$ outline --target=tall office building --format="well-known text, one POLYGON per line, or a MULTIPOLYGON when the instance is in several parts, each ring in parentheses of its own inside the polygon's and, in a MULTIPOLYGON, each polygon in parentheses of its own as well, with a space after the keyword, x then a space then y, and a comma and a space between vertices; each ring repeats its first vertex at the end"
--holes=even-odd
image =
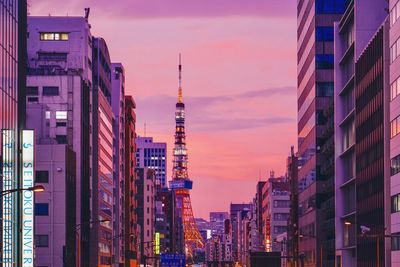
MULTIPOLYGON (((400 128, 400 57, 400 47, 397 45, 400 44, 400 0, 389 0, 390 20, 390 32, 389 36, 390 54, 390 111, 391 131, 390 148, 391 170, 390 186, 391 188, 391 232, 394 235, 400 235, 400 135, 398 135, 400 128)), ((392 266, 400 266, 400 237, 392 237, 391 258, 391 262, 392 266)))
POLYGON ((146 167, 155 170, 156 179, 162 187, 166 187, 166 178, 167 160, 166 162, 167 154, 167 144, 162 142, 154 142, 152 137, 142 137, 138 136, 136 140, 136 144, 137 148, 136 153, 137 167, 142 168, 146 167))
MULTIPOLYGON (((91 117, 90 113, 92 74, 90 66, 92 61, 92 49, 90 27, 86 17, 47 17, 30 17, 28 25, 28 57, 26 105, 27 109, 27 127, 35 130, 35 141, 37 145, 53 144, 66 145, 75 152, 76 160, 76 222, 71 224, 64 222, 66 230, 65 235, 79 237, 78 244, 79 249, 77 257, 88 255, 88 233, 90 217, 90 187, 91 174, 90 170, 92 166, 90 152, 92 146, 91 141, 91 117)), ((42 216, 38 222, 45 223, 45 219, 50 220, 54 216, 53 211, 49 209, 49 215, 42 216)), ((57 237, 52 231, 48 237, 50 249, 57 237)), ((36 260, 40 261, 43 254, 36 254, 36 260)), ((66 205, 66 201, 57 203, 57 206, 66 205)), ((81 261, 81 266, 88 266, 88 262, 81 261)), ((59 257, 64 257, 60 253, 59 257)))
POLYGON ((333 81, 334 51, 332 34, 334 21, 339 21, 350 0, 298 0, 297 10, 298 18, 297 43, 298 48, 297 52, 298 112, 298 151, 300 168, 298 174, 299 196, 299 231, 309 233, 299 240, 299 252, 305 255, 305 266, 329 267, 334 265, 335 254, 334 203, 334 152, 333 129, 334 125, 333 114, 333 81))
POLYGON ((210 216, 211 235, 218 235, 222 237, 222 235, 224 234, 225 228, 224 230, 225 225, 224 223, 226 219, 230 219, 228 218, 230 217, 228 212, 210 212, 209 216, 210 216))
MULTIPOLYGON (((25 127, 25 100, 26 40, 27 6, 26 0, 1 1, 0 6, 1 13, 0 18, 0 53, 1 57, 0 64, 0 77, 2 77, 0 84, 0 129, 1 133, 0 150, 0 161, 3 163, 10 163, 21 162, 17 152, 20 145, 20 136, 19 132, 25 127)), ((21 244, 16 226, 19 225, 20 218, 15 217, 10 211, 16 210, 17 204, 17 198, 20 194, 6 195, 2 199, 2 208, 8 208, 9 213, 3 210, 1 218, 1 242, 3 245, 3 253, 1 259, 5 266, 12 266, 13 262, 17 262, 21 265, 21 244), (7 254, 5 249, 7 245, 7 254)), ((8 190, 21 185, 22 181, 17 181, 15 177, 21 177, 21 175, 15 175, 18 171, 18 164, 13 164, 9 167, 3 166, 1 172, 2 176, 2 190, 8 190)))
POLYGON ((137 178, 135 170, 136 162, 136 145, 135 141, 136 135, 136 127, 135 129, 136 117, 135 111, 136 105, 132 96, 125 96, 125 174, 125 229, 124 233, 125 251, 125 267, 136 266, 139 262, 139 250, 138 252, 139 243, 140 227, 138 226, 137 209, 137 202, 136 198, 137 192, 136 186, 137 178))
MULTIPOLYGON (((356 108, 356 99, 364 98, 362 106, 371 101, 366 98, 365 94, 356 95, 357 89, 356 85, 362 83, 365 73, 356 72, 356 64, 361 68, 361 64, 368 65, 361 58, 369 57, 367 50, 372 48, 368 45, 387 17, 387 10, 388 5, 386 1, 364 0, 356 0, 351 2, 346 11, 339 22, 335 23, 333 34, 335 41, 335 116, 335 200, 336 258, 337 266, 365 266, 367 260, 363 260, 366 256, 360 253, 365 253, 365 244, 357 236, 360 232, 361 224, 369 227, 375 223, 365 220, 365 210, 357 210, 362 207, 361 202, 370 201, 370 197, 364 193, 365 187, 372 182, 381 185, 380 190, 384 193, 383 180, 383 173, 367 182, 364 175, 372 170, 359 170, 366 158, 359 151, 367 151, 363 144, 363 134, 370 131, 365 125, 370 121, 366 115, 371 111, 365 111, 360 107, 356 108), (364 216, 364 220, 356 219, 360 216, 364 216), (362 63, 355 63, 360 59, 362 63)), ((373 94, 377 93, 379 99, 375 115, 380 121, 384 121, 383 104, 382 85, 374 84, 375 88, 373 94)), ((384 225, 384 213, 374 213, 373 217, 378 220, 384 225)), ((374 204, 383 207, 383 198, 374 204)), ((383 160, 383 149, 378 156, 379 160, 383 160)), ((369 259, 370 264, 376 265, 376 260, 369 259)), ((365 140, 372 140, 369 136, 365 140)), ((374 241, 370 240, 370 247, 374 241)), ((382 163, 376 163, 376 167, 382 163)))
POLYGON ((113 227, 116 223, 116 218, 114 212, 114 203, 121 201, 115 198, 114 189, 119 191, 120 186, 114 186, 113 173, 113 145, 114 135, 112 129, 113 119, 113 114, 111 106, 111 61, 107 45, 104 39, 100 38, 92 38, 93 52, 93 59, 92 63, 93 73, 93 91, 92 96, 93 136, 93 166, 92 171, 93 177, 91 189, 91 219, 95 221, 110 220, 111 224, 91 224, 90 235, 90 266, 104 265, 109 266, 112 264, 113 254, 113 244, 114 239, 119 239, 118 235, 113 231, 113 227))
MULTIPOLYGON (((126 181, 125 170, 125 150, 126 148, 125 141, 125 72, 122 63, 111 63, 111 84, 112 88, 111 97, 112 111, 114 116, 113 125, 113 159, 114 205, 113 209, 114 215, 113 229, 115 238, 113 238, 113 256, 114 254, 113 264, 122 265, 125 263, 124 254, 125 250, 124 233, 125 235, 124 226, 125 216, 129 216, 124 209, 125 202, 129 196, 125 192, 125 185, 126 181)), ((129 235, 129 232, 125 234, 129 235)))
POLYGON ((298 173, 298 160, 297 156, 294 151, 294 147, 292 145, 290 155, 287 159, 287 175, 289 184, 290 194, 290 209, 288 221, 287 238, 287 255, 289 256, 287 260, 287 265, 290 267, 299 267, 299 257, 298 244, 299 240, 298 223, 298 181, 297 177, 298 173))

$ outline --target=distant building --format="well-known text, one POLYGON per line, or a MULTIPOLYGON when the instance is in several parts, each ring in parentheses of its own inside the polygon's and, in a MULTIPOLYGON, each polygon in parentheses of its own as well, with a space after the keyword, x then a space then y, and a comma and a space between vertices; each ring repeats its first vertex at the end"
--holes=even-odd
POLYGON ((252 203, 242 204, 232 204, 231 202, 230 207, 230 216, 232 228, 232 251, 233 259, 236 263, 237 262, 242 259, 241 258, 240 248, 242 243, 243 230, 242 225, 243 224, 242 219, 243 215, 242 217, 243 211, 246 217, 248 213, 252 208, 252 203))
POLYGON ((156 192, 155 179, 155 174, 153 169, 143 168, 136 168, 137 182, 137 198, 138 204, 137 208, 138 220, 141 230, 140 253, 141 264, 152 264, 154 259, 154 247, 155 225, 155 196, 156 192))
POLYGON ((213 235, 217 235, 222 236, 224 233, 224 221, 230 217, 228 212, 210 212, 210 218, 211 234, 213 235))
POLYGON ((287 225, 289 217, 290 205, 289 186, 289 182, 285 176, 279 177, 275 177, 273 172, 271 172, 270 177, 266 183, 263 188, 263 195, 265 195, 266 205, 262 207, 264 211, 263 215, 263 219, 265 222, 266 228, 266 232, 265 236, 267 245, 266 248, 267 252, 276 251, 280 251, 282 247, 274 242, 277 236, 282 233, 287 232, 287 225))
POLYGON ((153 137, 142 137, 138 136, 136 140, 136 158, 137 162, 136 167, 142 168, 146 167, 150 169, 154 169, 157 181, 161 184, 162 187, 166 187, 166 177, 167 163, 166 159, 167 157, 167 144, 162 142, 153 142, 153 137))

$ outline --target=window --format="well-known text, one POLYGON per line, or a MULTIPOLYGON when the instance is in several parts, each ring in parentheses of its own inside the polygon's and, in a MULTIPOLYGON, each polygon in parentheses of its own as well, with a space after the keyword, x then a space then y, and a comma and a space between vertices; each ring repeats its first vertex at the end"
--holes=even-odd
POLYGON ((39 94, 38 91, 38 87, 28 86, 26 89, 26 95, 29 96, 37 96, 39 94))
POLYGON ((391 197, 391 213, 395 213, 400 211, 400 194, 397 194, 391 197))
POLYGON ((390 99, 392 100, 396 98, 400 93, 400 77, 398 77, 390 86, 390 99))
POLYGON ((319 97, 330 97, 334 95, 334 83, 332 82, 317 82, 316 85, 316 96, 319 97))
POLYGON ((48 203, 35 203, 35 215, 38 216, 48 216, 49 212, 48 203))
POLYGON ((69 38, 69 33, 51 32, 44 32, 40 33, 40 40, 43 41, 67 41, 69 38))
POLYGON ((35 180, 36 183, 48 183, 49 179, 49 172, 47 171, 38 171, 40 170, 36 171, 35 180))
POLYGON ((67 59, 67 53, 48 52, 38 52, 38 58, 39 60, 50 61, 66 61, 67 59))
POLYGON ((67 113, 67 111, 56 111, 56 119, 59 120, 66 120, 68 118, 67 113))
POLYGON ((332 54, 317 54, 316 57, 316 68, 319 69, 333 69, 334 65, 334 55, 332 54))
POLYGON ((316 13, 319 14, 339 14, 344 13, 350 0, 316 0, 316 13))
POLYGON ((328 41, 334 41, 333 27, 316 27, 316 41, 323 41, 321 42, 328 41))
POLYGON ((289 217, 289 213, 274 213, 274 220, 279 221, 287 221, 289 217))
POLYGON ((397 156, 391 159, 391 176, 392 176, 400 172, 400 155, 397 155, 397 156))
POLYGON ((38 247, 48 247, 49 245, 49 240, 48 235, 35 235, 35 246, 38 247))
POLYGON ((283 233, 287 231, 287 227, 285 226, 274 226, 274 232, 275 234, 279 234, 283 233))
POLYGON ((391 238, 392 242, 392 251, 396 251, 400 250, 400 234, 399 232, 397 233, 393 233, 394 237, 391 238))
POLYGON ((32 103, 35 102, 37 103, 39 101, 38 97, 28 97, 28 102, 32 103))
POLYGON ((398 135, 400 131, 400 117, 398 117, 393 120, 392 120, 390 125, 391 137, 392 138, 398 135))
POLYGON ((279 208, 285 208, 289 207, 290 202, 287 200, 274 200, 274 207, 279 208))
POLYGON ((67 144, 67 136, 65 135, 56 135, 56 139, 59 145, 60 144, 67 144))
POLYGON ((59 95, 59 87, 53 86, 43 86, 43 95, 46 96, 55 96, 59 95))
POLYGON ((66 127, 67 125, 67 123, 65 121, 61 122, 57 121, 56 123, 56 127, 66 127))
POLYGON ((391 25, 394 25, 400 17, 400 2, 397 2, 393 7, 391 11, 390 12, 390 21, 391 25))
POLYGON ((45 117, 46 119, 50 119, 51 117, 51 112, 50 111, 46 111, 45 113, 45 117))

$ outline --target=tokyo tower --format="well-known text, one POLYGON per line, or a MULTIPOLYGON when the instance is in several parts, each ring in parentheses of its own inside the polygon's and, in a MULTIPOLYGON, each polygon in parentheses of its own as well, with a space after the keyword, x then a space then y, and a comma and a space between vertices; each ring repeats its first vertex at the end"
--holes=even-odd
POLYGON ((181 55, 179 55, 179 78, 178 101, 176 105, 175 117, 176 123, 175 142, 173 152, 173 167, 172 180, 170 183, 170 187, 175 191, 176 204, 176 208, 180 210, 181 212, 183 224, 185 249, 186 255, 190 259, 193 255, 193 251, 197 248, 204 248, 204 242, 202 236, 201 236, 194 218, 190 198, 190 192, 193 182, 189 179, 187 166, 188 160, 185 137, 185 104, 183 103, 182 80, 182 75, 181 55))

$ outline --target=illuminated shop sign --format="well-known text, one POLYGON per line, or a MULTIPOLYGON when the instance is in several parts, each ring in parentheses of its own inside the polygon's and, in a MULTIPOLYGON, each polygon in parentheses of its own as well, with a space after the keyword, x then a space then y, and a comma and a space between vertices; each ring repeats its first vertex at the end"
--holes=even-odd
MULTIPOLYGON (((13 218, 14 210, 14 202, 15 200, 13 194, 3 194, 2 199, 2 222, 2 262, 2 266, 5 267, 14 266, 14 261, 13 257, 15 244, 13 243, 14 239, 14 222, 13 218)), ((13 185, 15 181, 16 174, 15 173, 15 147, 14 132, 11 130, 2 130, 2 181, 3 186, 2 190, 4 191, 13 189, 13 185)))
MULTIPOLYGON (((34 257, 34 192, 30 190, 24 190, 22 198, 22 254, 21 252, 22 257, 23 267, 33 267, 34 257)), ((22 188, 26 189, 34 186, 34 130, 23 130, 22 135, 22 188)))
POLYGON ((156 255, 160 254, 160 233, 156 232, 155 235, 155 254, 158 254, 156 255))

